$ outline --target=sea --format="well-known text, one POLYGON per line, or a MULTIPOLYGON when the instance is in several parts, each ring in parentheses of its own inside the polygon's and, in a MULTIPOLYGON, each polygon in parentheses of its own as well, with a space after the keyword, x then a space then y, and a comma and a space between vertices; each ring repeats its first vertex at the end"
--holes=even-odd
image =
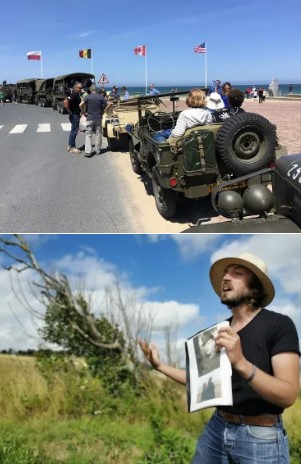
MULTIPOLYGON (((193 88, 198 87, 202 88, 204 85, 192 84, 183 86, 154 86, 159 90, 161 94, 164 93, 169 93, 173 89, 177 89, 177 91, 182 91, 189 90, 193 88)), ((268 90, 270 83, 261 83, 263 82, 256 83, 253 82, 249 84, 232 84, 232 88, 238 88, 244 92, 248 87, 251 88, 255 86, 257 88, 261 86, 267 90, 268 90)), ((127 89, 130 95, 131 96, 139 94, 140 95, 145 95, 145 90, 146 92, 145 86, 127 86, 127 89)), ((279 83, 279 96, 287 96, 289 93, 289 84, 283 84, 279 83)), ((301 95, 301 84, 296 84, 292 83, 293 87, 292 95, 301 95)), ((106 87, 106 91, 111 89, 106 87)), ((122 85, 118 88, 121 89, 122 85)))

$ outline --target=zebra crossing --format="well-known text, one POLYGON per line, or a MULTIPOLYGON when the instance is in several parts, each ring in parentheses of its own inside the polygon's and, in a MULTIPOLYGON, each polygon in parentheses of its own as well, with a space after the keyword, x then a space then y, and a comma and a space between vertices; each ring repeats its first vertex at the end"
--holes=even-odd
MULTIPOLYGON (((5 129, 8 134, 23 134, 26 130, 28 128, 29 124, 16 124, 16 125, 12 127, 11 125, 7 126, 3 125, 0 125, 0 135, 5 131, 5 129)), ((35 132, 40 133, 49 133, 57 129, 58 124, 43 123, 39 123, 35 128, 35 132)), ((71 124, 70 122, 66 122, 64 123, 60 123, 59 126, 63 132, 70 132, 71 128, 71 124)))

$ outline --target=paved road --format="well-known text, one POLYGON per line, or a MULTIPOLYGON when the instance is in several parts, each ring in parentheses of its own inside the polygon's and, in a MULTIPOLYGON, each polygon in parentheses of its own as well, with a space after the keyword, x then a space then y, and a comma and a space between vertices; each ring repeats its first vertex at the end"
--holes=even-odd
MULTIPOLYGON (((18 104, 6 104, 0 108, 0 232, 5 233, 19 232, 24 233, 78 233, 82 232, 97 233, 136 232, 126 209, 129 194, 121 189, 120 178, 112 161, 112 153, 108 152, 88 158, 83 155, 74 155, 67 152, 69 129, 68 117, 48 108, 42 108, 32 105, 18 104)), ((78 146, 84 145, 84 135, 80 134, 77 138, 78 146)))

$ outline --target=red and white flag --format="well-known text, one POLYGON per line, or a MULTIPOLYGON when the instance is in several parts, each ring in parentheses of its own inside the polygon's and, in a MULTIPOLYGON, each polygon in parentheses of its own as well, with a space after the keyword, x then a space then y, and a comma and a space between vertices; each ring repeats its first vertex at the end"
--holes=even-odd
POLYGON ((27 53, 27 56, 28 60, 41 60, 42 53, 40 52, 42 51, 31 51, 27 53))
POLYGON ((137 55, 145 56, 146 54, 146 46, 144 45, 140 45, 134 49, 134 54, 137 55))

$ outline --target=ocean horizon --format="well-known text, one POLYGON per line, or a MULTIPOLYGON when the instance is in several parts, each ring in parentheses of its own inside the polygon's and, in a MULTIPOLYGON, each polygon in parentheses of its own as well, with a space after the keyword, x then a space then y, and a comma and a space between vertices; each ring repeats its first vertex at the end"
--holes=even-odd
MULTIPOLYGON (((178 91, 182 91, 189 90, 192 88, 200 87, 200 88, 204 87, 204 84, 190 84, 183 86, 184 85, 178 86, 173 85, 169 86, 155 86, 157 90, 161 93, 169 93, 171 90, 176 88, 178 91)), ((244 91, 249 87, 255 86, 257 88, 261 86, 267 90, 268 90, 270 83, 253 83, 249 84, 232 84, 232 88, 237 88, 244 91)), ((143 95, 145 94, 145 86, 126 86, 127 89, 130 95, 138 94, 143 95)), ((286 84, 279 84, 279 96, 285 96, 289 94, 289 84, 285 83, 286 84)), ((301 95, 301 84, 292 83, 293 87, 292 95, 301 95)), ((112 86, 108 85, 104 85, 106 90, 111 90, 112 86)), ((122 85, 120 85, 118 90, 122 91, 121 90, 122 85)))

